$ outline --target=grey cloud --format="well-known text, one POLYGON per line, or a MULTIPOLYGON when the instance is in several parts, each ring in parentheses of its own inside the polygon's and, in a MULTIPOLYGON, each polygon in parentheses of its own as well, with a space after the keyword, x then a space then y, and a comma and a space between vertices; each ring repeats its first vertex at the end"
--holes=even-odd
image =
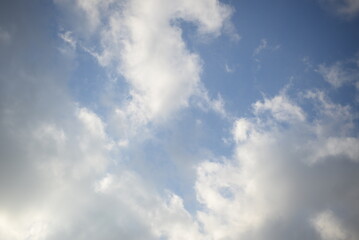
MULTIPOLYGON (((109 160, 107 146, 110 142, 104 132, 101 120, 93 112, 74 103, 68 93, 66 85, 70 71, 70 61, 62 56, 55 46, 56 39, 51 38, 45 26, 49 19, 37 12, 41 9, 40 3, 24 1, 1 2, 0 13, 1 19, 0 26, 11 34, 11 42, 1 45, 0 70, 0 150, 1 154, 0 165, 0 239, 62 239, 66 237, 73 239, 89 239, 112 234, 108 239, 126 235, 137 234, 138 221, 129 224, 137 230, 119 229, 110 224, 116 221, 101 222, 95 223, 103 212, 102 218, 109 219, 114 213, 111 208, 105 208, 106 201, 98 197, 93 190, 93 184, 104 172, 109 160), (96 206, 102 206, 99 211, 96 206), (76 225, 77 222, 83 226, 76 225)), ((128 222, 130 215, 123 222, 128 222)), ((134 236, 133 239, 140 239, 134 236)))

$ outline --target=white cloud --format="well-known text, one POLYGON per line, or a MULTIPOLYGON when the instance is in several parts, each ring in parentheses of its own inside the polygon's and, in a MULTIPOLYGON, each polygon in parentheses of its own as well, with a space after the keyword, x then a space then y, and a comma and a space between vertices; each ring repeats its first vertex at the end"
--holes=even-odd
POLYGON ((100 117, 88 108, 80 107, 70 101, 67 95, 56 95, 55 92, 61 92, 62 85, 57 85, 52 89, 47 85, 53 83, 51 79, 46 79, 42 88, 29 89, 45 80, 38 76, 32 79, 31 72, 23 79, 14 77, 11 82, 1 82, 3 88, 9 91, 7 95, 2 95, 1 118, 0 126, 1 134, 0 141, 6 143, 0 147, 2 155, 0 174, 1 181, 0 218, 0 238, 12 240, 31 239, 49 239, 54 240, 66 238, 71 239, 117 239, 121 237, 128 239, 184 239, 202 239, 199 227, 184 207, 181 199, 172 193, 160 194, 150 182, 143 179, 118 160, 119 167, 112 163, 112 150, 116 146, 106 132, 106 125, 100 117), (46 102, 46 108, 37 108, 35 103, 26 98, 35 99, 35 95, 39 103, 46 102), (20 82, 32 80, 23 93, 20 82), (59 101, 51 102, 51 96, 56 96, 59 101), (6 86, 15 83, 12 88, 6 86), (25 109, 32 109, 28 113, 25 109))
POLYGON ((104 123, 102 121, 97 115, 85 108, 80 108, 77 113, 77 115, 79 119, 83 124, 86 128, 89 134, 95 136, 96 138, 101 140, 106 138, 104 123))
POLYGON ((259 46, 254 50, 253 55, 254 56, 258 55, 259 54, 265 49, 268 47, 268 44, 266 39, 261 39, 259 46))
MULTIPOLYGON (((108 135, 108 126, 113 119, 106 121, 90 108, 74 102, 69 95, 66 84, 75 61, 67 55, 59 55, 50 37, 40 29, 34 18, 37 13, 20 9, 21 21, 12 23, 19 29, 11 36, 12 44, 1 56, 6 64, 0 66, 0 133, 1 147, 0 178, 0 239, 18 240, 23 239, 147 239, 203 239, 199 226, 192 215, 186 210, 182 199, 178 195, 157 190, 150 179, 145 179, 132 171, 122 158, 122 151, 131 144, 126 131, 140 132, 139 139, 147 133, 140 128, 150 121, 167 116, 179 109, 188 105, 190 96, 197 95, 216 111, 222 112, 224 103, 220 95, 214 100, 208 99, 200 83, 201 64, 199 57, 186 49, 179 29, 173 21, 178 18, 196 22, 201 34, 219 34, 224 21, 229 17, 231 9, 215 1, 178 2, 134 1, 123 11, 116 12, 109 9, 110 1, 102 6, 101 1, 76 1, 75 9, 80 8, 89 22, 84 23, 91 33, 98 32, 103 33, 101 58, 107 50, 118 72, 127 76, 130 87, 130 99, 114 112, 124 123, 119 127, 123 133, 114 139, 108 135), (118 27, 125 27, 130 34, 108 36, 118 27), (29 58, 28 49, 36 52, 39 56, 35 62, 22 61, 29 58), (103 11, 109 14, 110 25, 102 29, 103 11), (115 51, 119 38, 125 46, 121 51, 115 51), (26 30, 31 28, 31 38, 26 30), (114 47, 112 54, 107 47, 114 47)), ((87 44, 86 39, 77 38, 76 28, 73 32, 65 32, 59 36, 71 46, 87 44)), ((66 1, 59 4, 70 4, 66 1)))
POLYGON ((235 70, 235 68, 231 67, 227 64, 225 64, 225 71, 228 73, 233 73, 235 70))
POLYGON ((199 231, 199 226, 194 221, 191 216, 184 208, 183 203, 181 198, 171 193, 166 194, 163 198, 151 191, 151 187, 142 182, 138 176, 132 172, 122 172, 119 176, 108 175, 103 179, 99 181, 96 186, 97 192, 104 194, 107 197, 117 199, 113 208, 125 208, 130 211, 134 216, 138 216, 140 221, 147 227, 150 232, 149 238, 152 234, 152 238, 159 238, 163 237, 174 240, 181 239, 202 239, 201 235, 199 231), (132 188, 136 185, 136 189, 132 188))
POLYGON ((72 33, 73 32, 68 31, 64 33, 60 33, 59 36, 65 43, 69 44, 72 48, 76 48, 76 43, 77 45, 76 39, 73 38, 72 33))
POLYGON ((150 134, 140 127, 168 116, 191 103, 191 98, 201 98, 196 103, 227 117, 222 96, 212 99, 199 81, 201 65, 199 57, 186 49, 176 19, 194 21, 201 34, 218 34, 232 10, 216 1, 152 1, 129 1, 123 6, 114 5, 109 1, 103 6, 100 1, 76 1, 76 8, 82 8, 90 31, 101 33, 102 51, 95 52, 105 66, 124 75, 130 86, 129 99, 114 110, 113 118, 100 117, 94 110, 73 102, 64 83, 70 75, 66 58, 52 59, 56 52, 48 38, 36 33, 37 27, 26 8, 19 13, 25 21, 14 23, 20 30, 11 35, 12 44, 0 57, 7 65, 0 65, 0 154, 0 239, 46 239, 50 240, 71 239, 166 239, 173 240, 192 239, 196 240, 243 239, 291 239, 293 232, 317 240, 318 236, 342 238, 350 236, 355 240, 359 235, 355 225, 358 221, 358 152, 355 148, 358 142, 353 122, 356 118, 352 108, 331 103, 323 93, 313 91, 302 95, 304 101, 309 101, 318 107, 314 120, 308 118, 304 110, 283 91, 277 96, 253 103, 253 117, 236 119, 232 132, 235 145, 233 158, 216 162, 204 161, 197 168, 197 177, 194 191, 201 206, 197 211, 188 212, 181 196, 159 189, 147 175, 141 175, 122 158, 128 150, 135 154, 140 151, 129 136, 137 132, 140 139, 150 134), (35 62, 22 61, 29 58, 26 49, 36 50, 38 58, 35 62), (107 130, 115 125, 121 132, 114 138, 107 130), (109 13, 109 26, 104 20, 104 12, 109 13), (31 38, 26 34, 25 29, 31 29, 31 38), (331 212, 322 212, 323 206, 331 212))
MULTIPOLYGON (((191 97, 196 96, 203 99, 207 99, 206 91, 202 85, 200 79, 202 65, 200 57, 187 49, 181 35, 182 31, 176 21, 182 20, 192 22, 197 26, 199 34, 212 35, 216 36, 220 34, 222 29, 232 12, 231 8, 217 1, 210 0, 190 1, 164 1, 160 0, 142 1, 133 0, 122 4, 111 3, 101 4, 97 1, 83 1, 77 1, 77 5, 95 22, 91 25, 101 26, 100 31, 100 43, 102 50, 97 52, 92 52, 103 66, 124 76, 130 86, 129 99, 120 107, 122 114, 115 114, 117 118, 121 115, 122 119, 116 119, 129 125, 141 126, 151 121, 157 122, 165 120, 174 112, 189 105, 191 97), (101 19, 105 19, 102 25, 98 23, 101 19)), ((218 102, 214 99, 213 104, 215 110, 220 112, 218 102)))
POLYGON ((213 111, 218 113, 219 114, 224 117, 227 115, 225 108, 225 103, 221 95, 219 93, 217 97, 217 98, 212 100, 210 103, 210 104, 212 107, 213 111))
POLYGON ((250 131, 252 126, 251 122, 246 119, 242 118, 236 120, 234 125, 233 132, 233 137, 236 143, 247 140, 250 131))
MULTIPOLYGON (((196 185, 196 190, 198 201, 203 204, 204 209, 196 213, 209 239, 288 239, 294 236, 306 236, 311 239, 317 239, 308 221, 325 206, 340 215, 355 240, 359 235, 355 230, 355 225, 347 223, 358 222, 358 208, 356 202, 358 195, 358 188, 356 183, 359 179, 358 151, 356 147, 359 143, 359 139, 351 134, 356 128, 350 124, 356 113, 337 118, 334 112, 342 112, 344 107, 330 102, 312 98, 306 100, 309 104, 317 106, 319 110, 312 120, 307 119, 302 109, 282 91, 278 96, 253 104, 254 110, 253 118, 239 119, 234 123, 233 134, 236 145, 235 154, 232 160, 217 162, 206 161, 200 164, 197 169, 198 175, 196 185), (262 115, 259 109, 268 111, 270 117, 262 115)), ((318 216, 312 221, 322 236, 343 236, 334 220, 318 216), (331 223, 333 228, 329 230, 331 223)))
POLYGON ((225 108, 225 102, 222 97, 221 94, 218 93, 216 98, 211 99, 208 95, 208 92, 204 90, 203 89, 201 97, 197 99, 195 99, 195 103, 197 107, 206 112, 211 110, 219 115, 224 118, 228 118, 229 116, 225 108))
POLYGON ((295 104, 291 102, 285 94, 286 93, 280 93, 282 94, 278 95, 271 99, 267 99, 267 98, 262 102, 259 101, 254 104, 253 105, 254 111, 257 115, 258 114, 269 112, 272 117, 279 121, 289 121, 287 122, 296 121, 304 121, 305 119, 305 115, 303 111, 300 107, 295 104))
POLYGON ((344 85, 352 84, 355 86, 358 84, 359 80, 359 70, 358 57, 357 59, 353 58, 355 59, 350 59, 346 61, 339 61, 331 65, 321 64, 318 67, 317 72, 322 75, 325 81, 326 81, 333 86, 333 87, 338 88, 344 85))

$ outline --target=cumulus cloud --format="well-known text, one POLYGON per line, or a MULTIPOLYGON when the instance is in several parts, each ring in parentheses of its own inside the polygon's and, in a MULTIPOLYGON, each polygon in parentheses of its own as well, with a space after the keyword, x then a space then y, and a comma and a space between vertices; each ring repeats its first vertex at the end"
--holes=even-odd
MULTIPOLYGON (((199 34, 215 36, 219 35, 226 24, 232 12, 231 8, 217 1, 202 0, 198 1, 165 1, 153 0, 144 2, 132 0, 121 3, 109 1, 104 4, 99 4, 99 1, 76 1, 77 5, 86 16, 94 22, 92 25, 99 27, 100 41, 100 49, 90 51, 91 47, 86 47, 98 60, 100 64, 111 71, 122 75, 130 86, 128 99, 117 111, 114 115, 115 121, 122 122, 135 128, 151 121, 156 122, 165 120, 174 112, 189 105, 192 96, 196 96, 203 100, 209 100, 206 104, 213 105, 213 109, 218 110, 218 101, 212 101, 207 97, 205 89, 200 80, 200 75, 202 71, 202 61, 198 55, 188 50, 182 38, 181 21, 187 21, 196 25, 199 34)), ((60 4, 69 5, 66 1, 59 1, 60 4)))
MULTIPOLYGON (((216 1, 208 2, 204 1, 192 2, 181 1, 168 3, 156 2, 149 2, 144 4, 133 1, 128 9, 125 19, 113 17, 111 27, 107 33, 112 35, 122 28, 127 29, 129 35, 120 35, 124 40, 120 43, 124 46, 120 51, 121 61, 120 70, 132 87, 130 107, 131 114, 141 118, 139 121, 146 121, 166 117, 174 111, 188 105, 189 98, 193 95, 204 95, 200 82, 200 75, 202 66, 199 56, 187 50, 181 36, 181 29, 172 22, 179 18, 187 21, 191 21, 198 25, 200 32, 217 34, 224 21, 230 14, 230 10, 216 1)), ((117 56, 112 54, 113 39, 109 39, 108 46, 105 46, 105 51, 102 56, 104 61, 117 56)))
POLYGON ((311 98, 306 98, 318 111, 314 119, 307 119, 302 108, 282 91, 278 96, 253 103, 253 118, 239 118, 234 124, 233 135, 236 145, 234 157, 223 161, 204 161, 197 169, 196 191, 198 200, 205 208, 197 213, 198 219, 203 225, 204 231, 213 239, 294 239, 298 236, 310 239, 355 239, 359 237, 357 229, 359 207, 356 201, 359 192, 357 186, 359 167, 358 163, 359 155, 356 147, 359 143, 358 135, 352 135, 356 128, 351 124, 355 116, 348 107, 335 104, 324 97, 322 92, 310 92, 311 98), (341 216, 342 221, 336 220, 336 214, 341 216), (262 114, 262 110, 268 112, 269 116, 262 114), (341 119, 335 114, 342 114, 341 119))

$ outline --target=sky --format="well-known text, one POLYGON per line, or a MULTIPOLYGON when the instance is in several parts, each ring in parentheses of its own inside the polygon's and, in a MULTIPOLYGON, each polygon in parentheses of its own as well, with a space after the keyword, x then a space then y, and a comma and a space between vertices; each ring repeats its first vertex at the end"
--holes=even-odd
POLYGON ((99 240, 288 240, 359 240, 359 0, 353 0, 145 0, 2 0, 0 7, 0 239, 13 240, 99 240))

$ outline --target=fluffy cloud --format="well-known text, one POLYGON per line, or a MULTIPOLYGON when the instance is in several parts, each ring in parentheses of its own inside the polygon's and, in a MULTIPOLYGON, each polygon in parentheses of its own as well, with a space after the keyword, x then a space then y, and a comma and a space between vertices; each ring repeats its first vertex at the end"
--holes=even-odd
MULTIPOLYGON (((12 240, 23 239, 119 239, 201 239, 200 227, 184 207, 183 200, 172 192, 164 193, 151 185, 151 181, 143 178, 121 161, 118 146, 123 147, 128 144, 125 139, 118 145, 107 132, 108 123, 92 110, 73 101, 66 84, 75 61, 57 47, 58 40, 54 40, 43 24, 48 22, 45 15, 27 9, 38 10, 40 6, 28 3, 24 5, 10 1, 0 11, 4 23, 0 22, 1 35, 0 80, 0 139, 1 143, 0 178, 0 238, 12 240), (19 14, 22 18, 18 18, 13 13, 19 14)), ((117 39, 122 39, 126 48, 114 53, 112 61, 126 77, 132 88, 129 94, 134 99, 124 103, 124 110, 118 110, 116 114, 124 113, 124 118, 130 118, 122 128, 127 128, 131 120, 142 121, 133 126, 144 124, 162 114, 167 115, 188 104, 188 98, 200 89, 200 61, 198 56, 189 52, 182 41, 180 29, 172 14, 180 14, 179 18, 198 22, 200 34, 219 34, 223 19, 228 17, 230 10, 216 2, 208 1, 209 7, 201 14, 204 3, 178 2, 178 6, 168 6, 159 16, 159 24, 150 21, 149 34, 138 36, 137 30, 147 27, 146 16, 155 19, 156 15, 143 15, 148 7, 166 6, 166 1, 157 6, 154 1, 146 4, 134 1, 124 12, 125 25, 130 35, 116 35, 109 39, 102 39, 104 49, 98 57, 103 60, 108 47, 115 47, 117 39), (146 56, 137 56, 136 46, 150 53, 146 56), (141 41, 142 37, 147 37, 151 42, 141 41), (127 47, 134 49, 133 53, 127 51, 127 47), (149 74, 138 76, 142 71, 149 74), (163 26, 165 33, 159 32, 163 26), (202 15, 197 19, 196 14, 202 15)), ((104 38, 112 29, 111 24, 100 30, 102 17, 101 12, 109 8, 97 1, 77 1, 74 9, 81 9, 90 21, 86 35, 102 30, 104 38)), ((84 40, 76 38, 75 33, 65 31, 59 37, 73 48, 84 48, 84 40)), ((109 20, 122 25, 118 13, 112 13, 109 20)), ((215 111, 220 111, 223 104, 221 98, 214 102, 215 111)))
MULTIPOLYGON (((200 76, 202 69, 202 63, 200 57, 187 49, 182 37, 181 22, 185 21, 193 23, 197 28, 199 34, 216 36, 220 34, 221 30, 228 20, 232 12, 231 8, 215 0, 187 1, 170 1, 153 0, 144 2, 135 0, 118 3, 109 1, 102 5, 97 1, 77 1, 77 6, 92 20, 99 30, 100 39, 98 48, 94 50, 88 45, 85 49, 98 59, 99 63, 111 72, 122 75, 130 87, 127 100, 114 113, 115 121, 127 125, 132 131, 150 122, 156 122, 168 119, 171 114, 180 109, 189 105, 189 101, 194 96, 215 111, 224 114, 219 101, 210 99, 200 80, 200 76)), ((65 1, 58 1, 60 5, 70 5, 65 1)))
POLYGON ((253 103, 254 118, 240 118, 234 123, 233 135, 236 145, 234 157, 221 162, 206 161, 199 165, 196 186, 197 198, 204 208, 197 215, 209 239, 295 239, 304 237, 310 239, 356 239, 359 235, 357 228, 359 207, 356 201, 359 192, 357 187, 359 167, 358 162, 359 156, 357 148, 359 144, 358 136, 352 134, 356 129, 352 124, 355 118, 350 108, 330 102, 322 92, 311 92, 303 95, 306 100, 315 107, 317 113, 314 119, 307 119, 302 108, 292 100, 282 91, 278 96, 253 103), (341 215, 341 224, 333 215, 341 215), (262 110, 268 111, 267 115, 262 115, 262 110))
POLYGON ((283 94, 278 95, 271 99, 266 99, 262 102, 256 102, 253 107, 254 109, 255 114, 259 114, 269 112, 270 116, 273 116, 275 120, 280 121, 288 122, 289 121, 304 121, 305 119, 305 115, 301 108, 297 106, 297 105, 293 103, 282 93, 283 94))

